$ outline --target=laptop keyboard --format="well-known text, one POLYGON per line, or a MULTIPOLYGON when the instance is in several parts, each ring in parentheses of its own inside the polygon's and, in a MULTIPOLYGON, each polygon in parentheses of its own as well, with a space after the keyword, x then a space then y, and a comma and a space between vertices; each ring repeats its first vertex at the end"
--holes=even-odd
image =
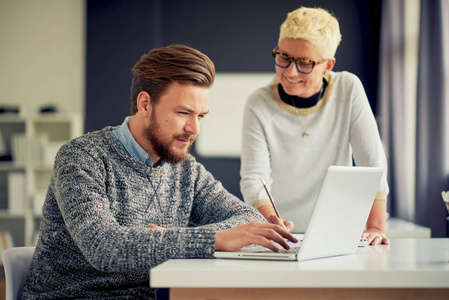
MULTIPOLYGON (((253 245, 255 246, 246 247, 243 249, 241 250, 247 250, 252 252, 261 253, 266 253, 275 252, 270 249, 261 246, 253 245)), ((279 251, 276 253, 293 254, 294 254, 298 252, 300 248, 300 246, 291 247, 289 250, 285 249, 279 246, 279 251)))

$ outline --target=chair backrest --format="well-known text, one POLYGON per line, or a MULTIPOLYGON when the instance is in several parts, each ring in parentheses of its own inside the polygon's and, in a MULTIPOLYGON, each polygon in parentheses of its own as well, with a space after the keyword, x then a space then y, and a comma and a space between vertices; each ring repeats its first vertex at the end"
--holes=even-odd
POLYGON ((22 290, 28 270, 30 266, 35 247, 13 247, 7 249, 3 251, 3 260, 5 273, 6 295, 6 300, 12 300, 21 299, 21 294, 22 290))

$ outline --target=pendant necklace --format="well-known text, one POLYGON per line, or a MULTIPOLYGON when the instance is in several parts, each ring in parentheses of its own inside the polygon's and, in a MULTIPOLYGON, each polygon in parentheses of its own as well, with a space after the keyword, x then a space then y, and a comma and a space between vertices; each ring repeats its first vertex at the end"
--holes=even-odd
MULTIPOLYGON (((301 124, 303 128, 302 136, 303 138, 307 138, 310 135, 308 129, 307 131, 307 126, 301 122, 301 124)), ((297 108, 291 95, 289 95, 292 104, 295 109, 296 114, 299 118, 300 116, 298 112, 298 108, 297 108)), ((318 102, 321 99, 324 88, 324 84, 323 84, 320 90, 318 98, 318 102)), ((308 115, 304 116, 307 117, 307 116, 308 115)))

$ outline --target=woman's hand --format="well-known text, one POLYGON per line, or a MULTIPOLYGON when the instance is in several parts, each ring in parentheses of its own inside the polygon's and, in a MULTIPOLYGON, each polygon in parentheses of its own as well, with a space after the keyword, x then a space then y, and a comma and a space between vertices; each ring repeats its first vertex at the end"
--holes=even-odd
POLYGON ((367 239, 367 244, 370 245, 374 246, 382 244, 388 245, 389 244, 389 240, 385 234, 385 233, 377 229, 371 228, 366 229, 362 235, 362 237, 368 238, 367 239))
POLYGON ((367 228, 361 236, 367 238, 367 244, 375 246, 376 245, 384 244, 389 245, 389 240, 385 234, 386 222, 386 201, 381 199, 375 199, 369 216, 367 222, 366 226, 367 228))
POLYGON ((287 220, 283 220, 282 218, 277 217, 276 213, 271 204, 267 204, 262 206, 258 208, 259 211, 265 218, 269 223, 278 225, 287 230, 290 232, 294 227, 294 226, 293 222, 287 220))
POLYGON ((293 222, 279 218, 275 215, 272 215, 267 218, 266 218, 269 223, 278 225, 287 230, 290 232, 291 232, 294 227, 294 226, 293 222))

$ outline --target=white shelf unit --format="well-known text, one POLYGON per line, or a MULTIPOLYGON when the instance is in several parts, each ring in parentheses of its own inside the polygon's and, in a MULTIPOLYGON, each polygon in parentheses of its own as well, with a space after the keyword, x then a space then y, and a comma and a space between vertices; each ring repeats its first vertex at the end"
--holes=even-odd
POLYGON ((30 246, 35 244, 35 239, 41 219, 41 206, 45 197, 52 173, 54 158, 59 147, 68 141, 83 134, 83 121, 81 116, 77 114, 44 114, 35 116, 26 117, 14 115, 0 115, 0 147, 3 159, 0 163, 0 206, 0 231, 7 231, 12 234, 15 246, 30 246), (11 205, 12 199, 9 199, 14 186, 11 182, 12 173, 25 178, 24 186, 17 186, 14 192, 24 193, 24 201, 22 210, 20 204, 18 209, 11 211, 11 205), (21 142, 17 142, 19 135, 21 142), (11 160, 6 159, 11 156, 11 160))

